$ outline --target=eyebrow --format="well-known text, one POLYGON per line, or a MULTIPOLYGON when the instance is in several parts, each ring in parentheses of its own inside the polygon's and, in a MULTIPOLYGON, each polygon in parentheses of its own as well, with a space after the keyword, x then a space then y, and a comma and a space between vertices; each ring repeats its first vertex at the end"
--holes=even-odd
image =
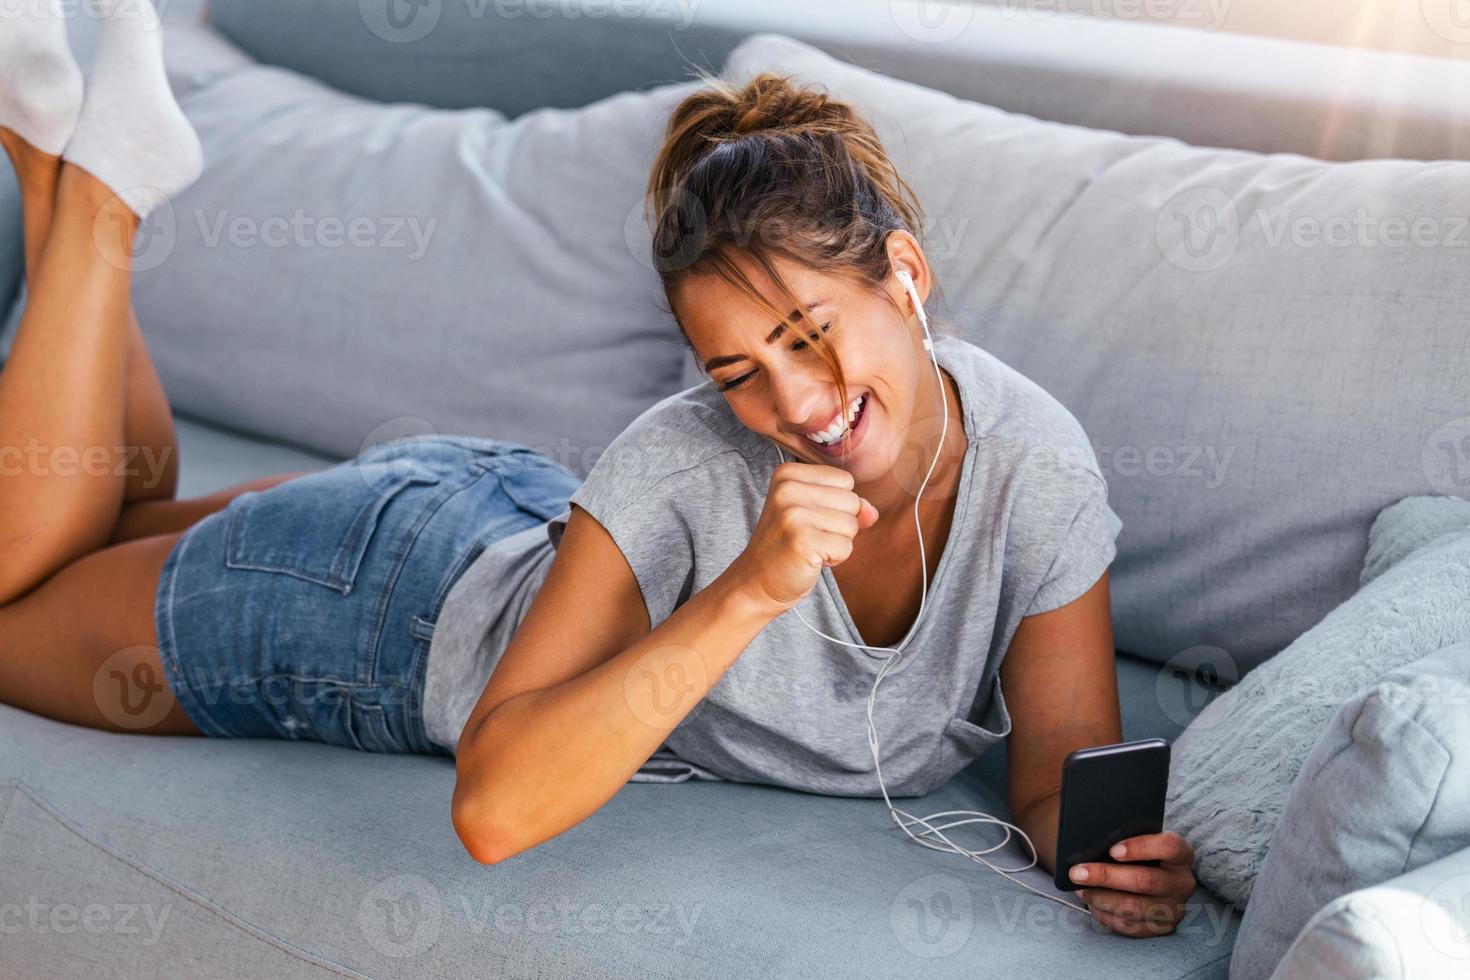
MULTIPOLYGON (((745 355, 720 355, 707 360, 704 365, 705 371, 709 372, 718 368, 750 359, 745 355)), ((787 323, 783 322, 776 325, 774 329, 765 339, 765 344, 769 345, 776 342, 787 330, 787 323)), ((810 312, 826 305, 830 300, 822 299, 809 304, 806 309, 810 312)), ((787 322, 793 323, 802 318, 802 310, 792 310, 787 317, 787 322)))

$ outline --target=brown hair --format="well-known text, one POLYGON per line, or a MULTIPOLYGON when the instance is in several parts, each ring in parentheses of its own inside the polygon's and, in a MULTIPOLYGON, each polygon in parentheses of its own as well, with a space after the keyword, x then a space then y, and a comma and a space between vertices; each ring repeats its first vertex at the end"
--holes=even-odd
MULTIPOLYGON (((913 190, 898 174, 873 128, 845 103, 831 99, 824 91, 794 85, 789 77, 763 71, 739 88, 701 70, 697 73, 709 86, 687 97, 673 110, 648 182, 653 263, 659 273, 672 316, 672 291, 685 278, 712 272, 757 302, 778 323, 788 323, 789 311, 803 307, 769 261, 772 254, 875 288, 891 273, 886 248, 887 234, 901 228, 918 238, 923 214, 913 190), (783 311, 771 306, 731 258, 743 252, 770 278, 790 305, 783 311)), ((845 379, 834 351, 818 329, 805 338, 832 371, 844 406, 848 402, 845 379)))

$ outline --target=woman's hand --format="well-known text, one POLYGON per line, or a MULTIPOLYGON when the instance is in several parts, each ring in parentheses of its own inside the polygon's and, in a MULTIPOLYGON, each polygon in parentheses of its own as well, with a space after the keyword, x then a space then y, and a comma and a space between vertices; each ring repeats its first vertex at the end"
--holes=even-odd
POLYGON ((838 467, 801 462, 783 462, 773 472, 764 506, 748 545, 729 570, 754 597, 783 611, 795 605, 815 586, 823 567, 839 565, 850 556, 855 535, 878 520, 878 510, 853 491, 853 475, 838 467))
POLYGON ((1162 833, 1136 836, 1121 841, 1110 850, 1110 856, 1117 861, 1161 860, 1160 866, 1132 866, 1107 863, 1078 863, 1069 870, 1071 881, 1086 885, 1077 892, 1095 919, 1113 931, 1136 939, 1170 934, 1185 913, 1185 902, 1195 890, 1197 882, 1191 871, 1195 851, 1183 837, 1171 830, 1162 833), (1086 877, 1078 876, 1085 869, 1086 877))

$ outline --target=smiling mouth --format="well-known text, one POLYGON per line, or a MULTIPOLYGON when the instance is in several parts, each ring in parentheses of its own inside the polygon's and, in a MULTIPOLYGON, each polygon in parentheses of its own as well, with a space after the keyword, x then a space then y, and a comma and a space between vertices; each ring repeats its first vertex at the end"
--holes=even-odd
POLYGON ((824 456, 834 456, 846 451, 862 429, 869 401, 869 394, 865 392, 853 400, 842 418, 838 419, 824 432, 813 435, 805 435, 802 437, 824 456))

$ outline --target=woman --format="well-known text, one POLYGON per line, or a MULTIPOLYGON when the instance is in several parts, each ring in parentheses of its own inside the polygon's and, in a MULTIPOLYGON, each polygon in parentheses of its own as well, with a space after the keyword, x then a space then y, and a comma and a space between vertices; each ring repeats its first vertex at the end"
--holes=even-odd
MULTIPOLYGON (((893 667, 877 709, 884 777, 896 795, 920 795, 942 784, 997 740, 1008 739, 1011 810, 1052 870, 1061 762, 1072 748, 1121 740, 1106 580, 1118 523, 1084 434, 1064 408, 1028 381, 952 334, 936 338, 931 363, 902 271, 922 304, 935 284, 919 239, 920 213, 871 128, 841 104, 767 74, 736 90, 715 82, 677 107, 651 178, 656 253, 669 306, 709 381, 652 406, 607 449, 585 482, 523 445, 484 438, 400 439, 323 472, 267 479, 197 500, 173 500, 178 462, 171 417, 129 306, 129 251, 140 216, 198 175, 198 144, 163 82, 156 24, 124 16, 104 4, 100 56, 84 100, 58 17, 35 8, 0 43, 0 61, 21 66, 0 102, 0 138, 22 182, 30 301, 0 383, 0 447, 29 452, 0 482, 0 692, 6 702, 53 718, 112 731, 315 739, 365 750, 455 754, 454 826, 473 857, 489 864, 526 850, 587 818, 630 779, 733 779, 850 796, 880 792, 862 734, 869 680, 893 667), (138 457, 166 462, 156 475, 122 465, 138 457)), ((1194 886, 1189 843, 1168 832, 1129 839, 1122 864, 1091 864, 1082 897, 1101 924, 1130 937, 1172 931, 1194 886)))

